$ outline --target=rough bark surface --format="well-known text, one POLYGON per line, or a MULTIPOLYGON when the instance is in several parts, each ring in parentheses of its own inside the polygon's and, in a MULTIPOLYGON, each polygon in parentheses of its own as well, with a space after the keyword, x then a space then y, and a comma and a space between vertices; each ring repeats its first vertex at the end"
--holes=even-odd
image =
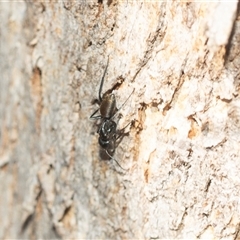
POLYGON ((240 221, 240 166, 240 76, 239 72, 240 56, 240 18, 237 2, 194 3, 162 1, 149 2, 104 0, 92 1, 0 2, 0 68, 1 72, 0 91, 0 193, 0 239, 18 238, 43 239, 57 238, 92 239, 97 238, 132 239, 178 238, 189 239, 239 239, 240 221), (118 113, 114 119, 120 129, 132 121, 125 131, 130 133, 123 138, 116 151, 114 157, 126 171, 122 170, 113 160, 105 161, 100 159, 96 121, 89 120, 90 115, 99 107, 93 102, 98 96, 99 84, 109 56, 109 64, 103 88, 104 92, 110 89, 115 93, 118 107, 134 92, 119 112, 122 116, 118 123, 118 113))

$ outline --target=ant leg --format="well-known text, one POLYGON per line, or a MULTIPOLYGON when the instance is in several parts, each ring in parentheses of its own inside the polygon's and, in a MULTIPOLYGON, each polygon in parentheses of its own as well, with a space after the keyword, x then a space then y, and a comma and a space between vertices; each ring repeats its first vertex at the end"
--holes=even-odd
MULTIPOLYGON (((102 101, 101 93, 104 81, 104 79, 107 69, 109 61, 109 55, 108 58, 107 64, 104 71, 101 81, 99 91, 99 95, 98 104, 100 105, 102 101)), ((101 115, 97 116, 94 117, 94 116, 97 112, 98 111, 100 110, 98 108, 90 117, 90 119, 101 119, 102 117, 101 115)))
POLYGON ((115 147, 117 148, 123 139, 123 138, 129 134, 129 132, 126 132, 125 134, 124 130, 132 123, 132 121, 130 122, 123 128, 117 131, 117 133, 115 135, 115 141, 116 141, 115 145, 116 143, 115 147))
POLYGON ((131 96, 135 90, 134 88, 133 91, 131 93, 125 101, 120 107, 118 110, 117 108, 117 110, 113 116, 110 118, 113 118, 120 109, 124 106, 131 96))
POLYGON ((132 121, 130 122, 124 127, 119 131, 121 132, 126 128, 132 123, 132 121))
POLYGON ((109 55, 108 58, 107 64, 104 71, 101 81, 99 91, 99 101, 102 102, 102 99, 101 94, 104 81, 105 75, 106 74, 109 62, 109 55))
POLYGON ((115 159, 109 154, 107 150, 105 150, 106 154, 113 160, 117 163, 119 167, 125 171, 127 171, 127 169, 125 169, 118 163, 116 159, 115 159))
POLYGON ((100 110, 98 109, 95 111, 94 112, 90 117, 90 119, 100 119, 103 117, 101 115, 95 116, 94 115, 100 110))

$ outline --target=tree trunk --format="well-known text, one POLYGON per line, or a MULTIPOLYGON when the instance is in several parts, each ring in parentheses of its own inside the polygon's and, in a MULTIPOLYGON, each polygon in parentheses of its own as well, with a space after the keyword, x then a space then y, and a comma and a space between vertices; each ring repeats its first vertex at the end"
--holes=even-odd
POLYGON ((155 238, 202 239, 239 239, 240 213, 239 193, 240 189, 239 167, 240 155, 240 96, 240 74, 239 70, 240 16, 237 2, 193 3, 156 1, 148 2, 104 0, 84 1, 4 2, 0 3, 1 74, 0 91, 0 168, 1 193, 0 204, 1 217, 0 239, 14 238, 47 239, 53 238, 76 239, 151 239, 155 238), (118 111, 109 119, 88 119, 99 108, 97 104, 100 82, 107 65, 102 92, 108 91, 115 94, 118 111), (111 134, 111 140, 117 144, 113 158, 107 159, 109 154, 98 144, 98 138, 103 138, 98 130, 107 120, 117 123, 116 134, 127 125, 117 141, 115 135, 111 134))

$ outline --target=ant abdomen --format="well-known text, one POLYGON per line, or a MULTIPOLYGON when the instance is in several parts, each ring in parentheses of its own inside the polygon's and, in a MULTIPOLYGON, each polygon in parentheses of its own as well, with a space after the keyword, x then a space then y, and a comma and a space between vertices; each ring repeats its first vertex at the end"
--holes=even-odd
POLYGON ((109 119, 114 115, 117 110, 116 105, 116 99, 114 94, 105 93, 102 98, 102 101, 100 107, 100 113, 102 117, 102 118, 109 119))

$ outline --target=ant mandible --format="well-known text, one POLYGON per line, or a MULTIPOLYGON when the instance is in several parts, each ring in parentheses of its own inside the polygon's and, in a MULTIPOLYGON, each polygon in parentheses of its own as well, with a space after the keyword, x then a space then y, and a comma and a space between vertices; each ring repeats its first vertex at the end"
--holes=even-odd
POLYGON ((132 94, 134 90, 132 92, 126 100, 119 109, 117 109, 116 104, 116 99, 114 94, 108 91, 101 96, 102 89, 104 81, 105 76, 107 69, 109 61, 109 57, 101 80, 99 91, 99 96, 98 103, 100 106, 90 117, 90 119, 101 119, 102 121, 99 127, 97 132, 99 135, 98 141, 100 146, 104 149, 107 155, 112 159, 124 170, 118 162, 113 158, 116 148, 118 145, 117 141, 123 137, 124 135, 124 130, 130 123, 120 130, 117 130, 117 123, 111 119, 116 115, 116 114, 123 106, 125 104, 132 94), (99 111, 100 111, 100 115, 96 116, 94 115, 99 111))

